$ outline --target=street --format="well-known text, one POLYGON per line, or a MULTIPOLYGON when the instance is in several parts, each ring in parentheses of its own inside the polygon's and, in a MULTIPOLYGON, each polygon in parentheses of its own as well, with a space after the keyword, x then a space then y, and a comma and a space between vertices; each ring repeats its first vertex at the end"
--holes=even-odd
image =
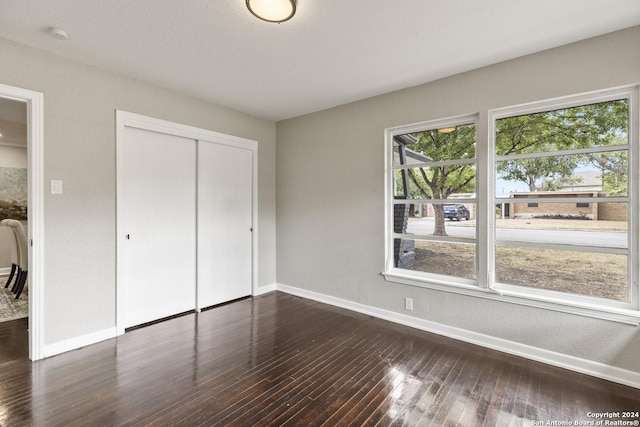
MULTIPOLYGON (((621 248, 627 248, 627 233, 620 231, 589 231, 565 230, 520 229, 498 228, 496 232, 496 239, 501 240, 527 242, 561 244, 621 248)), ((434 218, 410 218, 406 233, 428 235, 433 234, 434 224, 434 218)), ((446 220, 445 225, 447 234, 452 237, 475 238, 475 227, 465 226, 465 221, 457 222, 446 220)))

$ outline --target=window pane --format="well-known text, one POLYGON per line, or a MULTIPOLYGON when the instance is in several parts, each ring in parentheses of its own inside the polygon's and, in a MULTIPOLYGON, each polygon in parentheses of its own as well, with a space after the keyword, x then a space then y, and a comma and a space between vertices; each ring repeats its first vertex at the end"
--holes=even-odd
MULTIPOLYGON (((407 226, 404 233, 420 235, 426 235, 447 236, 461 238, 475 239, 476 235, 476 205, 472 203, 461 203, 453 199, 451 204, 423 204, 409 205, 409 211, 407 219, 407 226)), ((398 212, 402 209, 395 208, 398 212)))
POLYGON ((420 153, 415 151, 413 148, 417 141, 412 142, 414 145, 409 145, 399 144, 396 142, 394 142, 394 166, 404 165, 408 165, 424 163, 432 161, 432 159, 420 153), (405 148, 401 149, 401 146, 405 148))
POLYGON ((403 234, 407 233, 407 228, 409 217, 413 215, 411 211, 412 205, 397 204, 393 207, 394 209, 393 232, 403 234))
POLYGON ((434 161, 443 161, 455 159, 471 159, 475 158, 475 124, 468 124, 455 127, 436 129, 410 134, 417 141, 415 145, 408 147, 413 151, 434 161))
POLYGON ((496 282, 539 289, 543 289, 623 301, 627 301, 627 255, 577 252, 547 249, 500 246, 496 248, 496 282))
POLYGON ((475 158, 475 124, 466 124, 450 127, 446 127, 408 134, 394 136, 394 143, 398 146, 404 146, 406 149, 406 161, 403 163, 399 160, 396 164, 404 164, 421 163, 432 161, 443 161, 459 159, 471 159, 475 158))
POLYGON ((424 272, 470 279, 476 279, 476 245, 463 243, 441 242, 401 239, 395 239, 396 246, 401 247, 400 254, 400 260, 396 267, 405 269, 424 272))
POLYGON ((412 199, 426 199, 471 198, 475 197, 476 189, 476 168, 474 164, 460 164, 437 167, 429 167, 411 168, 406 171, 412 199))
POLYGON ((517 159, 496 162, 496 197, 506 197, 519 193, 528 193, 535 197, 574 196, 584 196, 613 197, 626 196, 628 192, 628 150, 574 155, 517 159))
POLYGON ((399 154, 399 147, 398 143, 394 142, 393 145, 393 165, 396 166, 402 164, 400 163, 399 154))
POLYGON ((496 239, 502 240, 570 244, 591 246, 589 245, 627 248, 628 215, 628 203, 587 203, 588 207, 578 207, 576 203, 539 203, 537 207, 530 207, 528 203, 509 203, 498 203, 496 210, 497 221, 496 228, 496 239))
POLYGON ((416 243, 416 261, 414 267, 415 270, 419 271, 470 279, 476 279, 476 244, 470 244, 454 243, 444 242, 422 241, 417 240, 416 243))
POLYGON ((394 172, 394 197, 397 198, 406 198, 405 195, 404 182, 403 171, 399 170, 395 171, 394 172))
POLYGON ((555 151, 581 148, 617 145, 623 145, 628 143, 628 123, 629 111, 627 98, 621 100, 611 101, 507 118, 496 120, 496 151, 498 155, 506 155, 555 151))

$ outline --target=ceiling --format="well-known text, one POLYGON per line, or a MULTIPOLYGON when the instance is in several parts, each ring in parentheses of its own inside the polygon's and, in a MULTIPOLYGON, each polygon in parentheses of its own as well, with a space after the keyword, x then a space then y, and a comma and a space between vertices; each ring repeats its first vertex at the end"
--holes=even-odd
POLYGON ((249 13, 243 0, 0 0, 0 36, 80 62, 102 68, 270 120, 278 121, 422 83, 572 42, 640 24, 640 0, 298 0, 297 14, 288 23, 272 24, 258 20, 249 13), (70 38, 65 42, 48 36, 48 29, 55 26, 66 30, 70 38))

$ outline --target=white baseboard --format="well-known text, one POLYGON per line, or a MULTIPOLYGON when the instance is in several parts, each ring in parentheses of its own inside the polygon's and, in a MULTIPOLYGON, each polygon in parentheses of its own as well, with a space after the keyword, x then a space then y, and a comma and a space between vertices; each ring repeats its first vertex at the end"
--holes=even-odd
POLYGON ((10 266, 9 268, 0 268, 0 276, 8 276, 10 274, 11 270, 10 266))
POLYGON ((361 313, 418 329, 514 355, 614 382, 640 389, 640 373, 572 356, 474 332, 374 307, 278 283, 276 289, 283 292, 361 313))
POLYGON ((255 289, 254 293, 253 291, 253 296, 257 296, 265 294, 271 292, 275 291, 277 288, 276 283, 273 283, 273 284, 261 286, 255 289))
MULTIPOLYGON (((73 338, 44 346, 43 357, 49 357, 72 350, 89 345, 124 334, 124 328, 120 331, 115 327, 114 327, 82 336, 73 338)), ((255 296, 265 294, 276 290, 276 283, 260 287, 252 294, 255 296)))
POLYGON ((104 330, 98 331, 85 335, 77 337, 51 344, 45 345, 43 351, 43 356, 44 358, 53 356, 62 353, 106 340, 112 338, 116 337, 116 328, 112 327, 104 330))

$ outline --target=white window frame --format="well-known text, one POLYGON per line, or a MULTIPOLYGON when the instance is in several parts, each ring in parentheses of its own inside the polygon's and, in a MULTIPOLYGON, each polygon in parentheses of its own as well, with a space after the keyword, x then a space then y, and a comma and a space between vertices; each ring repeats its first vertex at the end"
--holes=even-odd
MULTIPOLYGON (((478 114, 465 115, 417 123, 411 125, 392 128, 385 131, 386 148, 385 152, 386 164, 385 183, 387 206, 385 210, 385 219, 387 241, 385 258, 386 264, 384 275, 389 280, 421 286, 422 282, 427 287, 455 292, 459 289, 462 293, 473 292, 479 289, 479 283, 485 283, 477 279, 470 279, 424 272, 402 269, 394 267, 394 238, 406 238, 414 240, 442 241, 446 242, 475 244, 476 250, 476 276, 480 277, 482 273, 483 259, 479 250, 478 229, 474 239, 466 239, 451 237, 408 235, 394 233, 393 220, 393 206, 400 204, 420 204, 437 204, 452 203, 452 199, 407 199, 407 202, 395 201, 394 196, 395 185, 394 178, 394 172, 398 170, 420 167, 437 167, 445 165, 470 164, 475 166, 476 174, 476 195, 478 191, 479 173, 479 147, 477 142, 478 114), (456 159, 444 161, 437 161, 401 166, 394 165, 394 137, 401 135, 470 124, 476 125, 476 156, 471 159, 456 159)), ((455 203, 475 203, 477 217, 482 216, 480 200, 476 197, 461 199, 456 199, 455 203)))
MULTIPOLYGON (((385 129, 385 270, 383 274, 386 280, 399 283, 557 311, 636 325, 640 323, 640 297, 639 286, 640 254, 639 250, 640 198, 639 171, 640 167, 639 120, 639 103, 638 86, 634 85, 495 109, 487 111, 488 140, 484 141, 477 133, 476 156, 476 198, 477 210, 476 235, 477 281, 395 268, 394 263, 393 240, 399 236, 393 233, 394 188, 393 183, 393 136, 472 122, 473 117, 477 126, 477 115, 467 115, 385 129), (628 145, 620 145, 620 150, 629 150, 629 164, 628 193, 626 197, 607 197, 606 202, 628 202, 628 301, 618 301, 575 294, 497 283, 495 279, 495 247, 497 243, 495 236, 496 225, 495 216, 490 208, 502 200, 495 197, 495 163, 503 157, 495 155, 495 124, 497 119, 615 100, 624 98, 629 99, 629 136, 628 145)), ((564 154, 582 150, 567 150, 559 153, 564 154)), ((602 200, 589 198, 588 202, 598 202, 602 200)), ((571 198, 572 202, 588 201, 571 198)), ((586 149, 591 153, 599 149, 586 149)), ((421 202, 412 199, 412 203, 421 202)))

